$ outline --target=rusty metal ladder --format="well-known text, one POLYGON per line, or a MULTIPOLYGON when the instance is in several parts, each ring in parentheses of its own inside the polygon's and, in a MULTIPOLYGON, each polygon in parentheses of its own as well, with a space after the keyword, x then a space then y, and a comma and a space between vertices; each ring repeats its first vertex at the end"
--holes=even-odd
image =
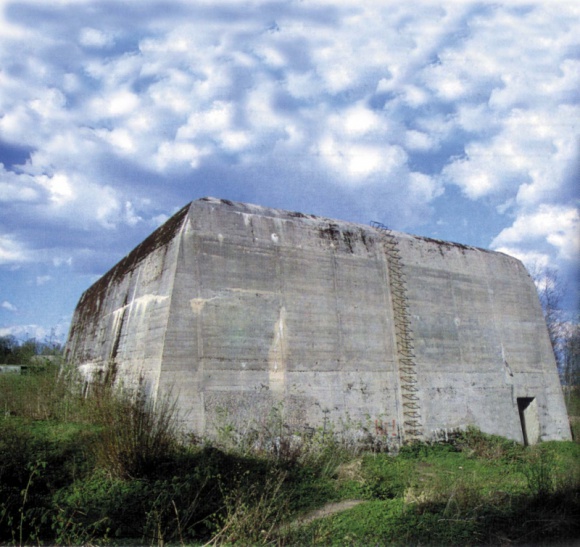
POLYGON ((412 334, 410 317, 407 300, 407 289, 397 240, 389 228, 380 222, 371 221, 371 226, 381 234, 386 255, 393 311, 399 367, 398 368, 402 398, 405 440, 409 441, 420 440, 422 435, 421 410, 419 392, 417 385, 417 371, 412 334))

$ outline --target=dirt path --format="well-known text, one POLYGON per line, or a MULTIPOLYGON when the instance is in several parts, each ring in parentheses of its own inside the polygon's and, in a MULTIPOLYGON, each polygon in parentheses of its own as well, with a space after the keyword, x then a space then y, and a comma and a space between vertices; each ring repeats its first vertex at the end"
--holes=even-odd
POLYGON ((345 500, 340 502, 330 503, 296 520, 293 524, 298 525, 302 525, 310 522, 351 508, 363 502, 363 500, 345 500))

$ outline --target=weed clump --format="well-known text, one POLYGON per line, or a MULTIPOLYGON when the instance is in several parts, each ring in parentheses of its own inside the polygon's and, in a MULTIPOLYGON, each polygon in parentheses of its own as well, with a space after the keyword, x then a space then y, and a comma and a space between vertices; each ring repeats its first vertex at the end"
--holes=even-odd
POLYGON ((466 430, 459 433, 453 442, 456 449, 471 457, 484 459, 489 461, 500 462, 519 462, 525 453, 525 447, 517 442, 495 435, 486 434, 477 428, 470 426, 466 430))
POLYGON ((171 460, 179 447, 175 403, 169 395, 155 403, 146 396, 142 385, 134 391, 117 390, 105 385, 95 404, 95 419, 100 427, 98 441, 93 446, 98 466, 114 477, 124 479, 136 479, 154 474, 156 469, 171 460))

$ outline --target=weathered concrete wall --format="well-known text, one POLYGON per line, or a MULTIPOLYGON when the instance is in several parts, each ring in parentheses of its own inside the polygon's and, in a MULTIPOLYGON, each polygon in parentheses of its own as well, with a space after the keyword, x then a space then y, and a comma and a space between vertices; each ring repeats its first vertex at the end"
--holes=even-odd
POLYGON ((523 441, 517 399, 522 398, 536 398, 542 440, 568 438, 570 431, 555 362, 534 284, 521 262, 507 255, 400 234, 399 244, 408 282, 408 294, 423 409, 423 422, 426 436, 440 429, 476 424, 484 431, 523 441))
MULTIPOLYGON (((285 421, 296 429, 326 423, 383 434, 400 441, 405 432, 405 380, 395 326, 402 320, 393 307, 393 278, 382 232, 371 227, 207 198, 186 207, 84 294, 77 309, 67 349, 69 359, 92 369, 115 367, 119 379, 143 375, 154 393, 171 388, 178 397, 186 425, 200 435, 227 423, 241 430, 266 417, 272 408, 282 402, 285 421)), ((546 439, 569 438, 570 433, 554 361, 534 286, 520 263, 509 256, 393 232, 406 282, 405 299, 414 343, 417 409, 424 439, 437 434, 442 430, 474 424, 485 430, 523 441, 520 414, 528 416, 528 436, 546 439)))
POLYGON ((127 384, 134 385, 142 378, 146 380, 149 387, 155 393, 161 367, 161 360, 175 276, 175 267, 179 250, 179 232, 186 218, 188 206, 146 240, 83 294, 75 311, 67 344, 66 355, 81 367, 82 371, 89 376, 109 374, 127 384))
POLYGON ((180 397, 190 412, 188 418, 195 431, 210 431, 226 419, 240 426, 258 416, 266 417, 274 405, 283 400, 286 420, 295 427, 319 425, 325 419, 338 424, 349 415, 357 420, 387 416, 397 419, 397 379, 392 334, 392 317, 386 280, 385 259, 376 237, 360 227, 341 232, 337 225, 305 217, 287 217, 268 211, 237 210, 203 201, 197 202, 183 234, 164 352, 162 378, 167 385, 179 386, 180 397))

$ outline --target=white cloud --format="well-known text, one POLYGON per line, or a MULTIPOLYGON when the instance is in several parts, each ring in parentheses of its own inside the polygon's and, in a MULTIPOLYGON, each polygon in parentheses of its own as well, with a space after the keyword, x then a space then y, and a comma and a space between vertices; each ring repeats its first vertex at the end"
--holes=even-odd
MULTIPOLYGON (((443 170, 443 174, 463 189, 466 195, 473 199, 507 190, 516 191, 519 205, 527 206, 544 202, 552 198, 565 181, 566 170, 579 157, 577 130, 573 120, 580 119, 580 108, 569 105, 560 105, 551 110, 538 109, 532 110, 515 109, 505 116, 502 122, 496 122, 497 132, 492 138, 474 140, 465 146, 465 157, 452 160, 443 170)), ((461 119, 466 128, 465 110, 461 119)), ((484 111, 480 110, 474 115, 479 116, 484 111)))
POLYGON ((112 35, 108 33, 98 29, 87 27, 81 29, 79 36, 79 41, 84 47, 102 48, 110 46, 114 44, 114 39, 112 35))
POLYGON ((420 203, 429 203, 435 198, 443 194, 443 188, 440 182, 434 178, 423 174, 414 172, 410 174, 409 181, 409 190, 414 199, 420 203))
POLYGON ((18 308, 8 301, 4 300, 0 305, 0 307, 11 312, 16 312, 18 308))
POLYGON ((199 164, 201 158, 210 151, 199 148, 193 144, 186 142, 166 141, 161 144, 154 158, 156 167, 161 171, 170 170, 174 168, 180 168, 183 164, 195 169, 199 164))
POLYGON ((36 178, 36 182, 47 190, 50 197, 49 199, 56 204, 59 205, 69 202, 74 198, 74 193, 68 176, 64 173, 56 173, 52 176, 41 175, 36 178))
POLYGON ((71 256, 69 256, 65 258, 61 257, 54 257, 52 260, 52 264, 56 267, 60 267, 64 265, 66 265, 70 267, 72 264, 73 260, 71 256))
POLYGON ((162 214, 156 216, 151 219, 151 223, 154 228, 156 228, 160 226, 164 223, 169 219, 169 215, 162 214))
POLYGON ((0 182, 0 202, 8 202, 21 201, 28 202, 35 201, 38 197, 38 193, 32 188, 23 187, 4 182, 0 182))
POLYGON ((48 328, 38 324, 33 323, 24 325, 13 325, 6 327, 0 327, 0 337, 9 336, 13 336, 20 340, 27 340, 34 339, 38 341, 45 341, 49 340, 60 343, 64 342, 68 331, 68 323, 62 322, 54 327, 48 328))
POLYGON ((371 133, 381 127, 384 123, 373 111, 359 104, 347 110, 344 114, 344 130, 347 135, 353 138, 362 137, 371 133))
POLYGON ((109 229, 115 227, 122 219, 122 208, 116 191, 110 186, 95 183, 79 173, 72 173, 68 175, 57 173, 51 177, 38 176, 38 183, 50 191, 50 202, 45 204, 39 212, 43 217, 63 223, 72 228, 92 228, 101 227, 109 229))
POLYGON ((124 209, 124 219, 127 225, 134 226, 139 223, 143 221, 143 218, 136 212, 134 204, 130 201, 126 201, 124 209))
POLYGON ((443 174, 455 181, 459 182, 465 194, 472 199, 476 199, 487 195, 500 187, 502 178, 498 178, 494 172, 493 166, 495 157, 491 155, 478 157, 476 162, 471 160, 471 158, 455 160, 452 164, 448 166, 443 170, 443 174))
POLYGON ((337 140, 336 136, 326 135, 320 142, 317 148, 318 152, 328 168, 333 169, 345 184, 358 185, 366 181, 375 182, 368 177, 379 174, 387 177, 397 170, 402 168, 407 158, 405 153, 401 147, 375 144, 360 144, 346 140, 337 140))
POLYGON ((94 99, 91 105, 92 117, 97 119, 121 117, 132 113, 136 111, 139 105, 139 97, 134 93, 125 89, 121 89, 94 99))
POLYGON ((300 72, 289 70, 286 76, 286 88, 290 94, 292 96, 298 99, 307 99, 315 97, 320 93, 320 82, 314 71, 300 72))
POLYGON ((427 133, 419 131, 413 130, 408 130, 405 135, 405 144, 408 149, 415 151, 415 150, 424 151, 430 150, 436 147, 436 141, 427 133))
POLYGON ((30 256, 26 249, 14 236, 8 234, 0 235, 0 265, 5 264, 24 262, 29 260, 30 256))
POLYGON ((111 145, 114 150, 119 154, 124 155, 129 155, 136 151, 136 144, 133 136, 131 132, 124 128, 110 130, 102 129, 97 130, 96 134, 107 143, 111 145))
POLYGON ((216 101, 211 105, 209 109, 198 112, 195 112, 190 115, 186 125, 180 127, 177 133, 177 137, 181 139, 189 139, 194 138, 203 133, 218 133, 227 130, 231 127, 234 110, 232 104, 224 101, 216 101))
POLYGON ((525 246, 535 242, 546 242, 557 249, 558 256, 565 260, 576 260, 580 254, 580 214, 577 208, 570 206, 541 205, 537 210, 531 213, 520 214, 511 227, 502 230, 492 243, 492 248, 501 248, 505 246, 516 246, 521 245, 525 246))
POLYGON ((33 177, 26 175, 19 175, 10 170, 6 170, 3 164, 0 163, 0 203, 5 202, 5 203, 24 202, 30 203, 39 200, 41 196, 36 183, 33 177))

